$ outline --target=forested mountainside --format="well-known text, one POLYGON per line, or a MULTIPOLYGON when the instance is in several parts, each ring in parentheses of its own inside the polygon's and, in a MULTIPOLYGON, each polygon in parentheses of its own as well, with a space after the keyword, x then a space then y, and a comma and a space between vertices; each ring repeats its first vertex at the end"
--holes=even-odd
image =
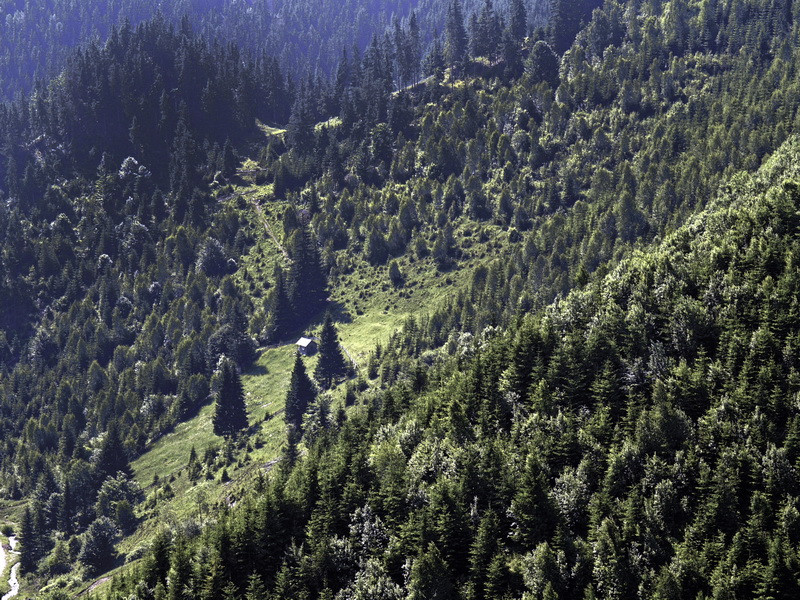
POLYGON ((169 20, 177 22, 184 16, 200 22, 212 10, 216 11, 226 4, 226 0, 92 0, 77 2, 61 0, 3 0, 0 4, 0 99, 7 100, 27 96, 37 81, 46 82, 61 70, 73 49, 94 39, 104 43, 112 28, 121 24, 126 20, 135 26, 160 12, 169 20))
POLYGON ((795 275, 797 225, 798 7, 789 2, 554 2, 545 28, 525 3, 344 4, 341 27, 317 29, 300 1, 270 7, 307 24, 303 34, 337 49, 331 77, 246 40, 257 34, 256 3, 237 3, 198 22, 166 15, 109 29, 108 39, 78 48, 55 78, 0 110, 0 535, 19 534, 25 594, 65 597, 118 570, 99 592, 110 598, 317 598, 794 597, 798 580, 794 470, 797 461, 795 275), (385 14, 388 34, 358 36, 348 15, 355 10, 385 14), (295 357, 294 340, 318 334, 319 357, 295 357), (443 24, 426 53, 425 23, 443 24))
MULTIPOLYGON (((259 55, 267 53, 278 58, 283 66, 299 76, 309 73, 328 75, 335 71, 343 51, 363 50, 374 36, 382 36, 390 31, 394 21, 407 21, 415 11, 423 53, 445 24, 446 3, 433 0, 356 0, 333 2, 326 0, 189 0, 89 0, 76 3, 63 0, 3 0, 0 4, 0 100, 11 100, 19 96, 26 97, 38 82, 46 82, 61 71, 74 49, 93 40, 104 43, 112 30, 127 21, 134 27, 160 13, 167 21, 177 25, 184 17, 210 41, 234 42, 241 51, 259 55)), ((528 19, 532 28, 546 26, 550 5, 542 0, 525 0, 528 19)), ((467 15, 480 12, 480 0, 468 0, 463 7, 467 15)), ((501 0, 497 7, 506 13, 509 4, 501 0)))
POLYGON ((411 360, 388 383, 359 395, 343 423, 332 420, 306 444, 307 456, 297 461, 289 451, 270 480, 231 509, 222 509, 202 534, 164 530, 141 565, 119 580, 107 597, 244 598, 795 598, 800 591, 798 469, 800 430, 797 377, 800 201, 799 141, 792 139, 756 175, 733 176, 717 200, 651 251, 637 252, 604 277, 501 332, 490 328, 418 356, 412 349, 424 343, 411 325, 392 340, 411 360))

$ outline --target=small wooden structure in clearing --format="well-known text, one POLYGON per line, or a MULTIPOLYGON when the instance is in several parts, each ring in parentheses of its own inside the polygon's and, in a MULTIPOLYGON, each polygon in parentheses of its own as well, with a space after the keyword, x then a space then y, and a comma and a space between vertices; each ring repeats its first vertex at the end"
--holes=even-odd
POLYGON ((299 353, 304 356, 310 356, 316 353, 318 346, 317 342, 313 338, 301 337, 296 343, 299 353))

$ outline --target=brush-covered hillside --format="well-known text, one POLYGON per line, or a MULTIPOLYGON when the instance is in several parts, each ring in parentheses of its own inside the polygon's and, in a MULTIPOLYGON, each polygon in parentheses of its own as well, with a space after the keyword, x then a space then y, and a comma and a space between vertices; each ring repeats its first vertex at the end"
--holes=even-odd
POLYGON ((292 13, 315 43, 338 47, 328 76, 265 46, 219 32, 239 27, 229 11, 253 9, 248 27, 257 27, 258 1, 207 12, 215 24, 166 14, 109 29, 107 39, 78 47, 52 79, 0 107, 0 541, 19 542, 20 597, 177 598, 744 598, 795 597, 799 570, 796 554, 796 266, 800 13, 790 1, 558 2, 541 12, 523 2, 349 3, 342 9, 385 13, 389 33, 359 38, 343 25, 322 32, 299 0, 273 6, 292 13))

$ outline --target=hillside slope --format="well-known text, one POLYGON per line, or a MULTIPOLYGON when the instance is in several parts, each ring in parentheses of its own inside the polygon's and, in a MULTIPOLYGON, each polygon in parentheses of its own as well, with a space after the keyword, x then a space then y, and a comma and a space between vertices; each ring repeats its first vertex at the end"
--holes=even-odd
MULTIPOLYGON (((389 597, 605 596, 726 594, 728 584, 743 596, 795 593, 772 580, 793 582, 791 474, 794 463, 795 332, 793 140, 754 175, 763 160, 798 132, 800 28, 789 4, 762 1, 623 3, 608 0, 575 37, 556 28, 528 37, 487 1, 473 20, 452 1, 442 38, 424 65, 430 77, 411 85, 420 59, 399 53, 414 37, 410 22, 341 61, 334 79, 302 78, 261 57, 160 18, 114 30, 107 44, 82 48, 61 76, 27 99, 0 108, 0 520, 20 535, 23 593, 69 594, 103 581, 93 592, 154 597, 234 597, 262 584, 276 597, 358 597, 377 587, 389 597), (307 333, 326 337, 336 373, 325 373, 317 357, 294 361, 293 342, 307 333), (772 548, 780 530, 768 517, 781 509, 789 542, 772 548), (775 463, 774 484, 756 477, 775 463), (260 579, 247 582, 255 555, 260 579), (732 459, 720 447, 739 448, 732 459)), ((552 17, 580 29, 581 13, 565 0, 552 17)))
POLYGON ((800 426, 796 356, 800 337, 798 261, 800 257, 800 141, 792 139, 755 175, 734 175, 716 201, 655 248, 624 260, 612 273, 498 335, 487 331, 482 338, 420 358, 429 374, 420 388, 412 367, 403 371, 394 386, 360 395, 345 422, 332 423, 294 467, 284 464, 274 472, 266 489, 220 517, 218 525, 194 541, 176 530, 111 597, 123 598, 135 579, 139 589, 183 590, 196 597, 269 593, 269 597, 586 598, 791 598, 800 591, 797 485, 800 426))

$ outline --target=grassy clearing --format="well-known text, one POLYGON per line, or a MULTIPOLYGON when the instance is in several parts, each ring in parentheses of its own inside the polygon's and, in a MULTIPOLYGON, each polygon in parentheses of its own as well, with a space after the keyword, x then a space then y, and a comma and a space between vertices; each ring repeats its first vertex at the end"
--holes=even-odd
MULTIPOLYGON (((294 358, 295 347, 290 344, 262 350, 257 361, 242 377, 251 429, 245 444, 232 449, 232 462, 225 467, 219 459, 208 467, 200 479, 193 482, 188 479, 187 464, 192 446, 202 460, 206 447, 224 447, 224 440, 214 435, 212 426, 213 404, 203 406, 195 417, 177 426, 174 431, 158 440, 149 450, 132 464, 135 478, 148 498, 139 508, 140 524, 134 533, 121 541, 117 551, 129 561, 98 580, 84 583, 76 592, 84 592, 99 582, 91 593, 101 595, 110 584, 105 578, 127 570, 139 562, 154 535, 163 527, 178 527, 192 521, 200 525, 214 519, 218 508, 224 504, 233 504, 260 474, 267 472, 277 462, 284 440, 284 424, 282 412, 294 358), (223 482, 221 477, 224 468, 230 480, 223 482)), ((313 368, 312 358, 308 368, 313 368)))
MULTIPOLYGON (((207 447, 223 448, 224 441, 212 433, 212 404, 202 407, 195 417, 177 426, 174 431, 159 440, 133 464, 134 474, 148 499, 139 507, 140 527, 120 543, 119 550, 133 564, 142 556, 153 535, 164 526, 180 526, 190 521, 202 525, 215 519, 219 506, 234 504, 253 484, 255 479, 270 470, 278 459, 285 437, 282 411, 295 353, 293 342, 262 350, 256 364, 242 377, 251 425, 251 435, 237 447, 229 450, 230 463, 220 456, 206 467, 199 481, 189 481, 187 465, 192 446, 202 462, 207 447), (222 481, 223 468, 230 480, 222 481)), ((377 344, 384 344, 408 317, 420 317, 453 296, 467 281, 475 267, 486 262, 508 243, 506 231, 488 224, 479 233, 474 226, 457 226, 454 233, 461 252, 459 267, 448 273, 439 273, 431 257, 417 261, 410 252, 397 260, 406 281, 397 289, 388 278, 388 265, 374 266, 354 255, 348 268, 331 283, 331 307, 336 317, 342 343, 365 376, 367 360, 377 344)), ((239 271, 233 276, 258 310, 270 286, 275 265, 287 267, 289 262, 283 253, 283 216, 288 204, 272 197, 271 186, 259 186, 246 180, 233 190, 245 200, 234 197, 228 201, 237 207, 254 242, 247 254, 239 258, 239 271)), ((320 314, 302 333, 317 334, 325 314, 320 314)), ((317 358, 305 358, 307 370, 312 374, 317 358)), ((427 231, 428 247, 432 246, 435 231, 427 231)), ((342 397, 342 389, 332 391, 332 398, 342 397)), ((101 592, 110 583, 106 582, 92 591, 101 592)))
MULTIPOLYGON (((197 510, 197 505, 212 504, 220 500, 223 495, 215 477, 195 484, 189 481, 186 469, 191 449, 195 448, 200 458, 208 447, 221 447, 224 440, 214 434, 212 422, 213 404, 206 404, 194 418, 178 425, 173 432, 163 437, 147 452, 133 463, 135 478, 146 494, 163 492, 168 483, 170 491, 162 494, 162 498, 173 495, 159 504, 149 517, 169 517, 166 522, 192 516, 197 510)), ((288 345, 263 350, 253 367, 242 377, 251 427, 251 445, 235 453, 235 463, 228 468, 228 474, 233 480, 246 474, 254 465, 265 464, 277 457, 283 442, 283 425, 282 410, 293 361, 294 346, 288 345)), ((136 538, 146 539, 149 527, 146 522, 136 534, 126 541, 129 545, 137 542, 136 538)))
POLYGON ((273 137, 278 137, 282 140, 284 138, 286 131, 285 129, 273 127, 261 122, 257 120, 256 123, 258 129, 269 139, 273 137))

